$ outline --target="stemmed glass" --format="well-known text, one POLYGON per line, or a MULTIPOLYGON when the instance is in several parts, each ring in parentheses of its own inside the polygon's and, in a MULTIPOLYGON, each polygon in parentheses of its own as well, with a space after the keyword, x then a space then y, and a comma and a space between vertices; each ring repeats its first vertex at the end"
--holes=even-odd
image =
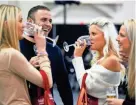
MULTIPOLYGON (((76 40, 80 40, 83 41, 85 39, 88 47, 91 43, 90 40, 90 36, 88 35, 83 35, 85 36, 81 36, 76 40)), ((67 52, 70 50, 68 49, 72 46, 73 46, 77 45, 75 43, 67 45, 69 44, 66 42, 64 42, 63 45, 64 50, 67 52)), ((81 44, 82 46, 82 43, 81 44)))
MULTIPOLYGON (((35 24, 28 22, 25 23, 24 31, 24 35, 31 36, 35 35, 34 34, 38 29, 42 31, 42 27, 39 26, 35 24)), ((57 35, 55 39, 53 39, 45 35, 44 35, 46 39, 47 39, 53 42, 53 48, 55 46, 57 42, 59 37, 57 35)))

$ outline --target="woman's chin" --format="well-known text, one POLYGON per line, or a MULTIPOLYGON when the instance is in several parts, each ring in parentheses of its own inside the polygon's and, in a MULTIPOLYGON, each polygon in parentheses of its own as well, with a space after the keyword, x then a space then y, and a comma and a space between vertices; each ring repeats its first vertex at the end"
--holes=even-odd
POLYGON ((24 38, 23 35, 20 35, 18 38, 18 40, 22 40, 24 38))

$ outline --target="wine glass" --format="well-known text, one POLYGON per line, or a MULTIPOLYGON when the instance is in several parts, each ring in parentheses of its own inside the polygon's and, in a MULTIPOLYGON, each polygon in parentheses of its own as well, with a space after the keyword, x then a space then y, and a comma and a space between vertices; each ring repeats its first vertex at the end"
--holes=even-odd
MULTIPOLYGON (((115 86, 111 86, 107 88, 106 94, 107 98, 118 98, 118 88, 115 86)), ((101 105, 106 105, 104 104, 108 105, 106 103, 108 102, 106 101, 101 105)))
MULTIPOLYGON (((107 98, 118 98, 118 91, 116 86, 111 86, 107 88, 106 94, 107 98)), ((108 102, 106 101, 101 105, 106 105, 104 104, 108 105, 106 103, 108 102)))
MULTIPOLYGON (((76 40, 80 40, 83 41, 85 39, 88 47, 91 43, 90 40, 90 36, 88 35, 83 35, 85 36, 81 36, 76 40)), ((73 44, 69 44, 69 46, 67 42, 64 42, 63 45, 64 50, 67 52, 69 51, 69 47, 77 45, 75 43, 73 44)), ((81 45, 82 47, 82 42, 81 45)))
POLYGON ((114 86, 110 86, 112 87, 108 87, 106 92, 107 98, 117 98, 117 90, 115 89, 118 89, 114 86))
MULTIPOLYGON (((24 34, 22 35, 33 36, 34 36, 34 33, 39 29, 41 31, 42 31, 42 27, 32 23, 28 22, 26 22, 25 25, 24 30, 24 34)), ((53 39, 49 37, 46 35, 44 35, 46 39, 47 39, 53 42, 53 48, 55 46, 58 40, 59 36, 56 36, 55 39, 53 39)))

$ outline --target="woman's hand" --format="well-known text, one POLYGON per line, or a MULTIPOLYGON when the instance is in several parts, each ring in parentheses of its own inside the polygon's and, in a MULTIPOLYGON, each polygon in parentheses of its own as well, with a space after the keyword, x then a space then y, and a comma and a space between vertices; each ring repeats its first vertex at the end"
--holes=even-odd
POLYGON ((38 56, 34 56, 36 57, 32 57, 29 62, 35 67, 39 67, 39 65, 38 56))
POLYGON ((74 53, 74 57, 81 57, 86 47, 86 41, 84 39, 83 41, 80 40, 76 41, 75 45, 76 43, 74 53))
POLYGON ((36 44, 37 51, 40 52, 45 52, 46 46, 46 39, 44 35, 43 36, 44 32, 39 29, 38 28, 36 33, 35 31, 34 39, 36 44))
POLYGON ((109 98, 107 99, 106 100, 108 105, 123 105, 124 99, 119 99, 113 98, 109 98))

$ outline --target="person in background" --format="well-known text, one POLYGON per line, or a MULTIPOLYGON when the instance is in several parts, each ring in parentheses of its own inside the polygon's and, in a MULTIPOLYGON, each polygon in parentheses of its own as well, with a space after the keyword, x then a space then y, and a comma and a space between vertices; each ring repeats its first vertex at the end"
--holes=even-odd
MULTIPOLYGON (((15 6, 11 5, 6 5, 2 4, 1 6, 0 4, 0 105, 32 105, 30 101, 26 81, 27 80, 36 85, 42 88, 44 87, 43 84, 43 80, 41 75, 40 72, 35 69, 19 51, 19 40, 22 39, 22 35, 24 30, 23 18, 22 17, 21 9, 15 6)), ((46 53, 46 41, 39 29, 37 33, 36 31, 35 34, 34 38, 38 53, 37 54, 37 59, 38 57, 37 63, 39 63, 40 69, 44 70, 49 78, 49 84, 51 89, 52 85, 52 76, 50 66, 50 62, 46 53)), ((30 62, 33 62, 32 58, 30 62)))
POLYGON ((118 44, 119 42, 120 51, 120 55, 123 63, 129 66, 125 67, 127 68, 127 91, 126 98, 124 99, 107 99, 108 105, 135 105, 135 77, 136 65, 135 61, 136 57, 136 49, 135 51, 136 45, 136 20, 132 19, 129 20, 125 20, 120 29, 119 34, 117 38, 118 44))
MULTIPOLYGON (((53 83, 56 83, 58 90, 59 93, 61 97, 62 101, 64 104, 65 105, 73 105, 73 97, 71 88, 68 77, 68 73, 65 66, 64 59, 61 52, 60 48, 58 46, 52 47, 52 44, 48 42, 46 42, 46 48, 48 55, 49 58, 51 62, 51 66, 53 81, 53 83)), ((42 30, 44 31, 44 35, 48 36, 48 35, 52 28, 52 20, 51 11, 46 7, 41 5, 37 5, 37 6, 31 8, 28 13, 27 19, 28 21, 38 25, 42 26, 42 30)), ((20 41, 20 45, 21 51, 27 59, 28 61, 33 56, 35 56, 35 51, 34 53, 33 47, 34 43, 31 41, 32 37, 25 36, 25 38, 24 39, 20 41)), ((35 92, 37 88, 38 87, 30 83, 28 86, 29 86, 29 91, 31 99, 35 98, 37 95, 37 93, 35 92)))
MULTIPOLYGON (((121 74, 120 72, 123 67, 120 62, 119 57, 119 47, 117 41, 116 43, 117 32, 115 27, 114 24, 107 19, 105 18, 94 18, 96 19, 92 19, 89 27, 89 31, 91 43, 90 48, 91 52, 97 52, 97 58, 96 58, 93 53, 93 59, 92 59, 94 63, 90 69, 86 70, 84 68, 82 57, 82 55, 86 47, 86 42, 85 40, 83 41, 78 40, 76 43, 74 54, 74 58, 72 62, 76 72, 76 76, 79 84, 81 87, 83 76, 86 72, 88 74, 85 82, 87 90, 89 101, 88 99, 88 104, 92 102, 93 101, 95 101, 95 104, 92 105, 103 105, 106 101, 106 92, 109 86, 110 87, 115 87, 116 89, 116 93, 118 93, 118 89, 117 88, 120 83, 121 79, 121 74)), ((118 97, 118 94, 115 95, 118 97)))

